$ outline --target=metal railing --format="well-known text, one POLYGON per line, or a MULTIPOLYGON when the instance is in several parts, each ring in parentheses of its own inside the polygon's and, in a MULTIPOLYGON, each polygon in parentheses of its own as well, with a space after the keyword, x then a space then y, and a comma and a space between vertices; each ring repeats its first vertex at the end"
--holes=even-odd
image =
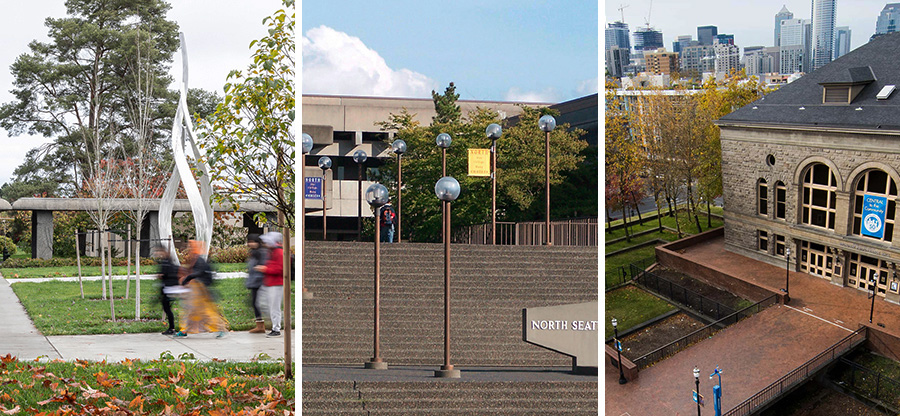
POLYGON ((766 406, 785 394, 789 392, 813 375, 826 366, 865 341, 868 337, 868 327, 861 327, 813 358, 738 405, 724 414, 726 416, 747 416, 766 406))
MULTIPOLYGON (((573 219, 551 221, 552 244, 558 246, 598 246, 598 218, 577 218, 573 219)), ((501 245, 543 245, 545 232, 545 222, 522 222, 518 223, 506 222, 497 222, 497 235, 496 244, 501 245)), ((459 228, 453 233, 453 243, 491 245, 491 223, 482 223, 459 228)))
POLYGON ((656 261, 655 255, 637 261, 628 265, 615 268, 613 280, 607 278, 607 286, 605 291, 613 290, 620 287, 633 280, 638 274, 642 272, 656 261))
POLYGON ((862 395, 868 398, 879 402, 884 405, 894 409, 900 408, 900 381, 887 376, 878 371, 871 369, 842 357, 836 366, 835 371, 841 373, 837 381, 844 387, 849 389, 855 393, 862 395))
POLYGON ((702 340, 710 337, 718 331, 736 323, 770 306, 774 305, 777 301, 777 295, 772 295, 763 300, 727 316, 685 336, 638 358, 633 361, 639 369, 643 369, 657 362, 669 357, 686 348, 702 340))
MULTIPOLYGON (((715 320, 719 320, 736 312, 734 308, 716 301, 684 287, 670 280, 648 271, 639 271, 633 279, 635 283, 639 284, 649 291, 657 294, 683 306, 687 307, 715 320)), ((633 273, 637 270, 632 270, 633 273)))

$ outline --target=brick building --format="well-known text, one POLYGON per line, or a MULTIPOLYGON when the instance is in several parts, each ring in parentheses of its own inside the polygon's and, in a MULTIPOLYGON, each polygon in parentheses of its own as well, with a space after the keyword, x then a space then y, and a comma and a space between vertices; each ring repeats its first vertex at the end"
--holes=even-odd
POLYGON ((900 33, 880 37, 811 73, 724 117, 716 123, 721 127, 722 163, 725 210, 725 244, 730 251, 778 265, 790 264, 791 269, 829 280, 833 284, 865 290, 876 289, 879 296, 891 302, 900 303, 900 227, 895 227, 900 162, 900 94, 892 91, 894 85, 900 85, 900 33), (788 248, 791 256, 784 258, 788 248))
POLYGON ((664 49, 666 48, 658 48, 655 52, 645 51, 644 56, 646 63, 646 71, 656 75, 672 75, 678 72, 679 68, 678 63, 679 62, 678 58, 679 54, 676 52, 669 52, 664 49))

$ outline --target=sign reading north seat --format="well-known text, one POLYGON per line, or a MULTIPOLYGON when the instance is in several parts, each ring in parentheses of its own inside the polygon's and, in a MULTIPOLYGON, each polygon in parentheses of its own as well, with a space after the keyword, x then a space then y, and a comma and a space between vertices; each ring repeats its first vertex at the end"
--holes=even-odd
POLYGON ((306 199, 315 199, 322 200, 322 190, 323 186, 321 177, 306 177, 305 191, 304 193, 306 199))
POLYGON ((878 238, 882 238, 884 234, 885 214, 887 201, 886 197, 865 195, 863 200, 862 221, 862 228, 861 226, 862 235, 878 238))
POLYGON ((490 149, 468 149, 468 169, 469 167, 468 176, 476 176, 487 177, 491 176, 490 163, 490 149))

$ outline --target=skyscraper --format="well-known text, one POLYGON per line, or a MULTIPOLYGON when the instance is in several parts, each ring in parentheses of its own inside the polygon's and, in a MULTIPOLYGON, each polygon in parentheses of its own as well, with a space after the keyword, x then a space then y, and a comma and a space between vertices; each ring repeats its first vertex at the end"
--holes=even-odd
POLYGON ((781 39, 779 72, 783 74, 790 74, 798 72, 811 72, 810 67, 810 54, 811 21, 808 19, 786 19, 781 22, 781 30, 780 35, 781 39))
POLYGON ((714 38, 713 43, 716 44, 727 44, 734 45, 734 35, 732 34, 717 34, 714 38))
POLYGON ((664 47, 662 33, 650 27, 640 27, 633 32, 634 42, 634 47, 635 51, 654 50, 664 47))
POLYGON ((781 40, 780 34, 781 32, 781 21, 784 20, 793 18, 793 13, 791 12, 783 5, 782 9, 775 15, 774 43, 775 46, 781 46, 780 40, 781 40))
POLYGON ((715 57, 715 61, 714 65, 716 74, 724 74, 728 75, 734 71, 739 71, 741 68, 741 59, 740 48, 732 44, 724 43, 718 43, 714 45, 715 57))
POLYGON ((614 46, 625 49, 630 49, 631 45, 629 37, 629 27, 625 22, 608 23, 605 32, 605 50, 609 50, 614 46))
POLYGON ((835 27, 834 60, 842 56, 850 51, 851 33, 851 29, 847 26, 835 27))
POLYGON ((811 15, 812 19, 811 50, 812 55, 811 66, 811 70, 813 71, 826 64, 831 62, 833 56, 834 38, 835 18, 836 0, 812 0, 812 8, 811 15))
POLYGON ((702 26, 697 28, 697 34, 698 40, 700 45, 713 45, 713 39, 717 34, 717 26, 702 26))
POLYGON ((673 49, 672 47, 673 52, 679 52, 685 47, 690 46, 693 41, 691 35, 682 35, 677 37, 677 40, 673 42, 673 49))
POLYGON ((884 6, 877 20, 875 34, 871 37, 873 38, 879 35, 898 31, 898 23, 900 23, 900 3, 889 3, 884 6))

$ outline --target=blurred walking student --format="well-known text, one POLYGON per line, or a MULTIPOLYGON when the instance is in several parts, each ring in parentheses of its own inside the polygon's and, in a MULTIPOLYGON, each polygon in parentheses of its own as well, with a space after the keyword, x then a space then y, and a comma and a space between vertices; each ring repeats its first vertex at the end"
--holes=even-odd
POLYGON ((392 243, 394 239, 394 222, 396 218, 396 213, 389 202, 381 208, 380 220, 381 232, 381 241, 383 242, 392 243))
POLYGON ((227 322, 220 312, 218 306, 214 301, 209 287, 213 282, 213 270, 201 254, 204 248, 204 242, 192 240, 189 242, 190 252, 181 271, 180 283, 190 289, 182 303, 184 310, 181 317, 181 330, 174 335, 178 337, 186 337, 188 333, 218 332, 217 338, 225 337, 227 329, 227 322))
POLYGON ((271 337, 280 336, 282 313, 283 291, 283 253, 282 244, 283 238, 281 233, 275 232, 271 232, 264 234, 261 238, 262 242, 269 248, 269 257, 265 264, 254 267, 264 274, 262 288, 258 298, 257 303, 262 310, 269 315, 272 325, 272 331, 266 336, 271 337))
POLYGON ((264 247, 258 234, 249 234, 247 238, 247 244, 250 250, 247 262, 248 274, 245 282, 245 286, 250 292, 250 302, 252 306, 255 318, 255 327, 248 332, 253 333, 265 333, 265 328, 263 315, 257 303, 260 296, 260 289, 263 285, 264 273, 256 269, 256 266, 265 265, 268 258, 268 249, 264 247))
POLYGON ((175 324, 174 315, 172 309, 172 301, 178 297, 180 293, 185 291, 183 287, 179 285, 179 267, 172 263, 169 252, 166 248, 161 245, 155 245, 153 249, 153 254, 157 261, 159 268, 158 278, 160 285, 159 299, 168 323, 168 328, 161 334, 166 335, 171 335, 175 334, 175 324))

